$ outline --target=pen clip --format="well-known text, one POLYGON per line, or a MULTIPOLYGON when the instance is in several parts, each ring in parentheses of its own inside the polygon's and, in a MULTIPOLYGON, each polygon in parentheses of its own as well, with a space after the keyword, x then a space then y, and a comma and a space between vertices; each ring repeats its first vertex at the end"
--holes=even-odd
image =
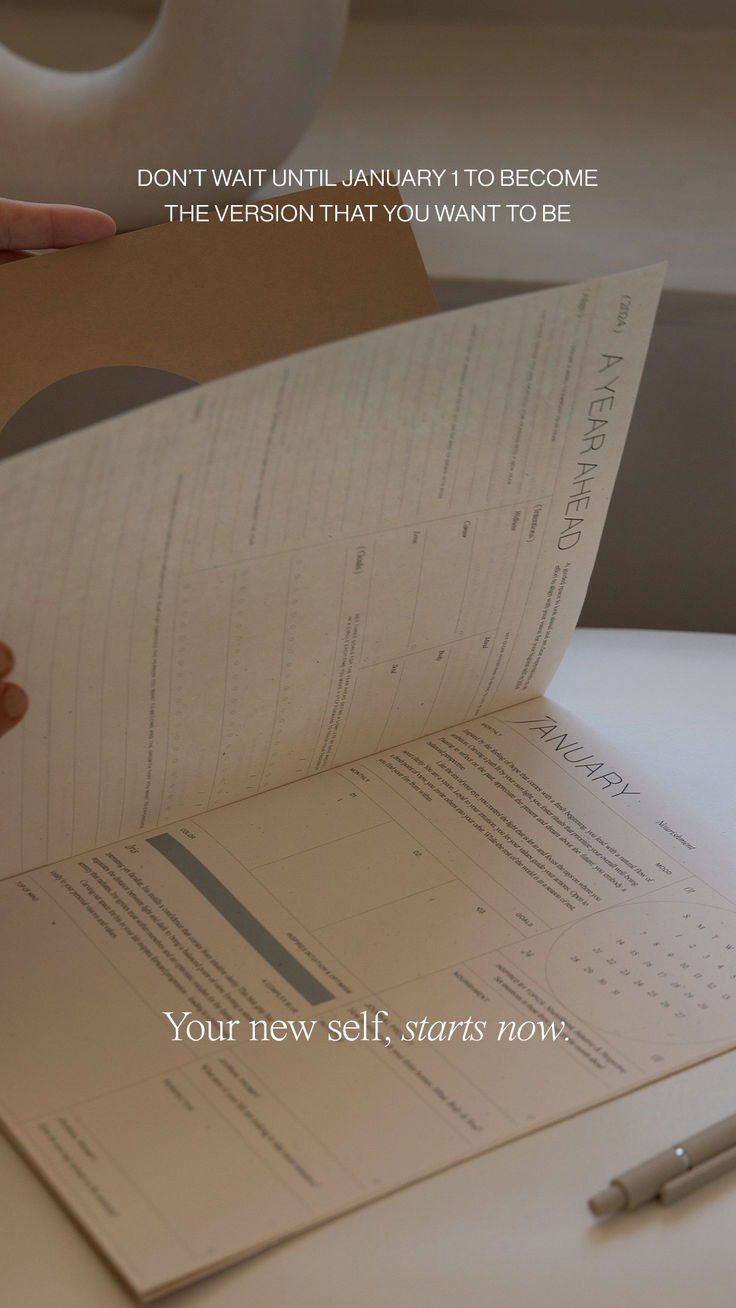
POLYGON ((669 1205, 697 1190, 702 1186, 736 1168, 736 1146, 713 1156, 679 1176, 668 1181, 663 1185, 657 1197, 663 1205, 669 1205))

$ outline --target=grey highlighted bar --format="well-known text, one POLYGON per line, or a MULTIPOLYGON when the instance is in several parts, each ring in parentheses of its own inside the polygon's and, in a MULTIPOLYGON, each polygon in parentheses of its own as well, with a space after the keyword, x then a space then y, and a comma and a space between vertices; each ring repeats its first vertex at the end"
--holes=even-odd
POLYGON ((336 997, 303 966, 244 906, 209 870, 192 852, 168 832, 146 839, 148 843, 166 858, 205 898, 211 905, 270 966, 310 1004, 316 1005, 336 997))

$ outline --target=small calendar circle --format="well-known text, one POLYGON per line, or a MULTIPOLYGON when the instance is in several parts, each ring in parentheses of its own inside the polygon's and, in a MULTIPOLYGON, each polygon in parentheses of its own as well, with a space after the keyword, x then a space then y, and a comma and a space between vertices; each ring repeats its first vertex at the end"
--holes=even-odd
POLYGON ((736 1037, 736 912, 695 903, 658 900, 603 910, 563 931, 550 950, 546 967, 547 983, 562 1007, 583 1021, 620 1037, 663 1043, 710 1043, 736 1037))

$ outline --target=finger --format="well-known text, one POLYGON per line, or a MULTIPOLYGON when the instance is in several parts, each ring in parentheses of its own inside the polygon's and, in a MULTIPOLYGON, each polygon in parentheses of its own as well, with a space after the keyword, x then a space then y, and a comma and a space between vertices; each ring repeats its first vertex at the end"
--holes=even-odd
POLYGON ((14 666, 14 656, 12 651, 8 645, 0 641, 0 678, 6 677, 12 670, 14 666))
POLYGON ((24 691, 13 683, 5 683, 0 692, 0 737, 19 722, 24 715, 28 706, 28 698, 24 691))
POLYGON ((116 227, 114 220, 108 215, 96 210, 66 205, 39 204, 5 199, 0 199, 0 249, 13 250, 32 248, 63 248, 115 235, 116 227))

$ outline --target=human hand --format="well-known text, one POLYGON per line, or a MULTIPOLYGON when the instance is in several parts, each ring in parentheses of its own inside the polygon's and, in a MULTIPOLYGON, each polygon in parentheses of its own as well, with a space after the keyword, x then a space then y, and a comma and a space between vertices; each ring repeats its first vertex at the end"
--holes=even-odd
POLYGON ((114 220, 108 215, 96 210, 66 205, 31 203, 0 198, 0 263, 26 257, 25 252, 30 249, 63 248, 97 240, 114 235, 116 228, 114 220))
POLYGON ((25 713, 28 703, 26 694, 20 687, 5 680, 14 667, 14 657, 12 652, 6 644, 0 641, 0 736, 21 720, 25 713))

